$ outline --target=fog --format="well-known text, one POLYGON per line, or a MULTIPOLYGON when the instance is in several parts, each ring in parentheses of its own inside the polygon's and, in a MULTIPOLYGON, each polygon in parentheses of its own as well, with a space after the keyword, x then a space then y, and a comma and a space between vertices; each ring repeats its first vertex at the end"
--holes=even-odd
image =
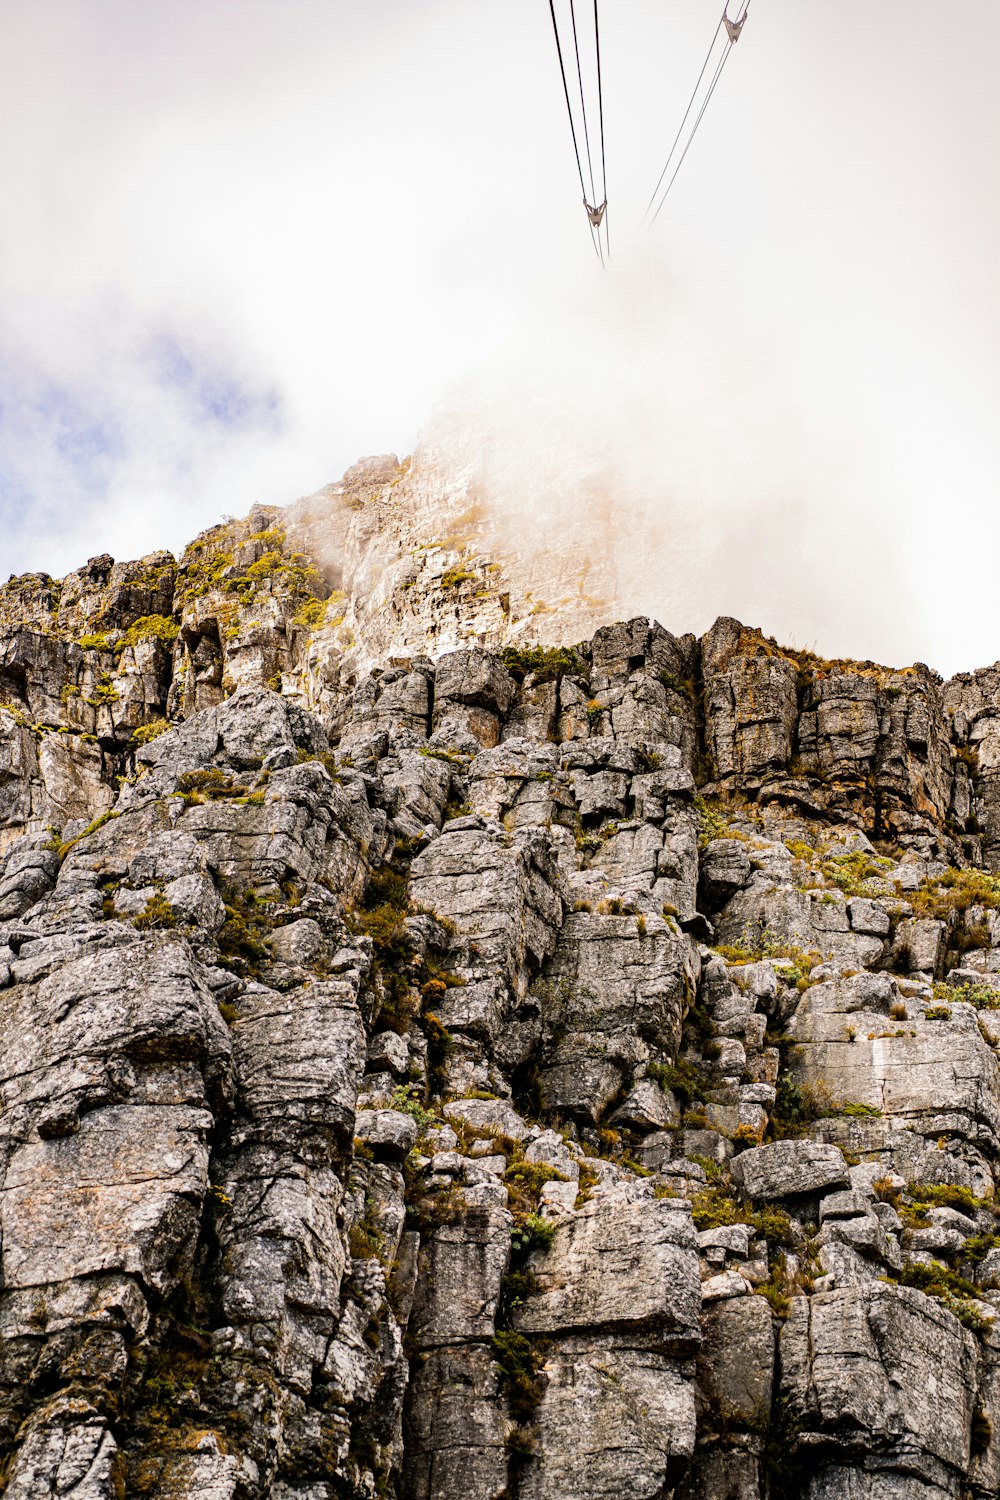
POLYGON ((626 252, 596 300, 589 286, 540 299, 509 349, 443 397, 421 439, 440 465, 470 469, 490 512, 492 536, 500 547, 525 555, 587 554, 593 564, 587 592, 613 595, 621 612, 652 614, 676 632, 705 630, 720 612, 761 624, 788 644, 818 647, 825 653, 905 659, 919 635, 920 606, 910 569, 894 534, 907 499, 890 447, 851 370, 830 372, 827 351, 805 345, 790 331, 763 326, 716 294, 716 283, 691 277, 658 278, 655 259, 641 246, 626 252))
POLYGON ((0 117, 0 572, 67 569, 99 551, 122 557, 169 545, 259 501, 282 503, 327 483, 362 454, 425 447, 481 474, 499 539, 537 552, 583 539, 614 584, 620 610, 654 613, 673 629, 703 629, 717 613, 737 614, 796 645, 956 670, 1000 656, 1000 623, 993 605, 1000 463, 1000 308, 994 286, 1000 231, 994 160, 1000 105, 988 68, 1000 35, 1000 13, 967 2, 758 0, 665 211, 650 234, 638 225, 719 13, 714 0, 620 0, 602 10, 612 261, 603 273, 589 246, 545 4, 473 6, 466 1, 182 0, 151 8, 123 0, 1 0, 7 65, 0 117))

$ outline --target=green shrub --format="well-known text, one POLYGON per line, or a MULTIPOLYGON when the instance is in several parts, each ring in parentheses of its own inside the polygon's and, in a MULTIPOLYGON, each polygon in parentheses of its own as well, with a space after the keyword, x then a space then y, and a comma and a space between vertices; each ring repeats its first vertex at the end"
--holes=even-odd
POLYGON ((940 981, 933 986, 934 999, 944 1004, 968 1003, 979 1009, 1000 1009, 1000 990, 986 983, 975 984, 971 983, 955 986, 940 981))
POLYGON ((251 973, 270 956, 267 938, 271 928, 268 904, 260 901, 251 890, 244 895, 231 888, 223 893, 225 921, 217 936, 221 963, 226 967, 238 967, 240 962, 247 965, 251 973))
POLYGON ((956 1184, 931 1184, 912 1182, 907 1184, 907 1193, 917 1205, 947 1207, 973 1216, 978 1208, 985 1208, 994 1214, 998 1213, 998 1208, 992 1199, 988 1200, 979 1197, 966 1187, 956 1184))
POLYGON ((59 844, 55 851, 58 855, 61 861, 65 859, 69 852, 81 841, 99 830, 112 820, 122 816, 118 810, 108 810, 97 817, 75 838, 59 844))
POLYGON ((530 675, 534 677, 536 685, 560 680, 564 675, 577 674, 583 671, 584 665, 576 652, 568 648, 532 645, 518 647, 510 646, 501 650, 501 663, 519 681, 530 675))
POLYGON ((546 1219, 535 1213, 529 1213, 521 1217, 516 1217, 511 1233, 512 1254, 523 1256, 537 1249, 547 1250, 552 1244, 557 1227, 554 1221, 546 1219))
POLYGON ((327 601, 317 598, 312 598, 305 601, 299 608, 294 616, 293 623, 298 626, 311 630, 318 628, 325 620, 327 608, 327 601))
POLYGON ((133 731, 132 738, 133 744, 137 746, 143 746, 170 730, 173 726, 166 718, 158 717, 144 725, 140 726, 133 731))
POLYGON ((476 576, 474 572, 459 567, 455 567, 446 571, 441 578, 441 586, 448 589, 460 587, 463 583, 473 580, 476 576))
POLYGON ((491 1341, 491 1354, 498 1368, 499 1383, 506 1396, 511 1415, 518 1424, 529 1422, 544 1392, 544 1382, 539 1378, 544 1359, 544 1346, 534 1343, 521 1333, 511 1330, 501 1330, 491 1341))
POLYGON ((682 1109, 686 1108, 693 1099, 703 1097, 706 1086, 706 1082, 702 1069, 695 1063, 679 1058, 674 1065, 654 1063, 647 1066, 647 1075, 666 1091, 671 1091, 675 1094, 682 1109))
POLYGON ((148 898, 145 909, 133 918, 133 925, 139 930, 156 929, 169 929, 177 926, 177 917, 171 905, 159 891, 148 898))
MULTIPOLYGON (((513 1162, 505 1169, 504 1180, 508 1190, 510 1207, 515 1216, 525 1220, 534 1216, 540 1201, 541 1190, 549 1181, 565 1181, 563 1174, 545 1163, 529 1163, 522 1159, 513 1162)), ((538 1220, 549 1229, 548 1221, 538 1220)))
POLYGON ((118 644, 119 648, 133 647, 143 641, 156 639, 168 649, 172 648, 180 632, 180 624, 170 616, 153 615, 140 618, 129 627, 118 644))

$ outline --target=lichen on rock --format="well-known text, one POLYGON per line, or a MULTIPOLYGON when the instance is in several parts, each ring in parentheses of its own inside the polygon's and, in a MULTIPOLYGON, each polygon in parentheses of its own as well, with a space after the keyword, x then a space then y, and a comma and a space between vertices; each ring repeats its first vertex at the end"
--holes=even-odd
POLYGON ((61 582, 33 574, 0 588, 0 1484, 10 1497, 356 1500, 721 1500, 956 1500, 998 1492, 1000 1432, 1000 1063, 1000 678, 993 667, 942 682, 931 670, 818 659, 726 618, 699 640, 642 618, 616 622, 547 558, 545 584, 498 550, 470 487, 419 460, 369 459, 313 497, 212 528, 176 558, 93 559, 61 582))

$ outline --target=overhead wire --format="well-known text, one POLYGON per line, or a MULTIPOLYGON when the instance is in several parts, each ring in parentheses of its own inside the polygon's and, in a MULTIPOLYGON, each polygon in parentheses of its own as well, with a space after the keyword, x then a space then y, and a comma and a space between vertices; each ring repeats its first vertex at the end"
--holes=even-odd
MULTIPOLYGON (((604 257, 600 241, 599 225, 596 234, 590 211, 590 207, 578 144, 578 140, 555 9, 554 0, 549 0, 549 4, 561 75, 583 202, 588 214, 588 223, 595 254, 604 266, 604 257)), ((575 14, 574 0, 570 0, 570 9, 581 102, 581 113, 591 186, 591 198, 596 195, 589 141, 584 92, 575 14)), ((603 104, 601 100, 601 141, 602 163, 604 158, 603 123, 603 104)))
POLYGON ((585 145, 591 189, 591 197, 588 201, 592 201, 595 208, 597 204, 589 139, 586 111, 575 14, 575 5, 574 0, 570 0, 570 12, 578 79, 585 145))
POLYGON ((678 175, 709 103, 734 45, 732 42, 728 42, 718 64, 705 98, 673 173, 670 178, 650 222, 651 227, 655 222, 678 175))
POLYGON ((604 204, 604 224, 606 253, 610 259, 610 249, 608 223, 604 125, 599 23, 598 16, 598 0, 594 0, 594 21, 599 111, 599 121, 601 144, 602 195, 604 204))
POLYGON ((648 215, 672 160, 685 125, 689 117, 723 25, 722 19, 720 18, 693 91, 669 151, 666 162, 647 205, 644 216, 648 215))
POLYGON ((738 36, 749 7, 750 0, 745 0, 735 22, 731 23, 736 32, 735 37, 728 25, 728 3, 724 8, 693 92, 662 172, 643 217, 645 221, 667 172, 700 88, 721 30, 726 25, 727 41, 705 96, 680 156, 650 222, 650 228, 659 215, 688 153, 738 36))

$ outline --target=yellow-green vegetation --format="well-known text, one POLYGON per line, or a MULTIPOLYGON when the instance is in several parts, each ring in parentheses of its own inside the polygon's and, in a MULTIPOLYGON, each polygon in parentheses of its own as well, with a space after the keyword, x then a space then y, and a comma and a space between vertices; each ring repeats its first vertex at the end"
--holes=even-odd
MULTIPOLYGON (((618 833, 618 823, 614 820, 608 820, 598 829, 584 829, 581 825, 576 828, 574 837, 577 849, 582 853, 594 853, 618 833)), ((621 915, 625 909, 621 900, 597 903, 602 915, 621 915)))
POLYGON ((207 800, 231 800, 240 804, 262 805, 265 799, 265 792, 261 789, 251 790, 241 783, 234 780, 218 768, 206 768, 183 773, 178 780, 178 791, 172 794, 191 806, 203 803, 207 800))
POLYGON ((592 731, 599 727, 601 719, 606 711, 606 705, 596 698, 592 698, 588 703, 586 709, 586 713, 588 728, 592 731))
POLYGON ((889 858, 858 851, 852 853, 829 856, 823 859, 819 866, 821 874, 848 897, 859 896, 873 896, 886 893, 887 872, 894 868, 893 861, 889 858))
POLYGON ((938 876, 926 879, 918 890, 907 895, 915 915, 947 920, 953 916, 964 916, 971 907, 977 906, 992 910, 1000 910, 1000 876, 974 869, 960 869, 951 867, 938 876))
POLYGON ((134 622, 126 631, 115 647, 119 651, 129 647, 133 647, 144 641, 157 640, 167 649, 172 648, 180 631, 180 624, 169 616, 157 615, 143 616, 134 622))
POLYGON ((92 695, 84 700, 88 705, 95 708, 112 704, 120 700, 121 694, 110 675, 104 673, 92 691, 92 695))
POLYGON ((85 650, 93 650, 101 652, 110 652, 113 648, 109 634, 104 631, 81 635, 78 640, 79 646, 85 650))
POLYGON ((445 588, 456 588, 469 581, 473 580, 476 576, 474 572, 460 567, 456 567, 446 571, 441 578, 441 586, 445 588))
POLYGON ((664 670, 658 674, 658 679, 665 688, 684 697, 692 697, 694 693, 694 682, 689 678, 679 678, 668 671, 664 670))
POLYGON ((822 680, 833 674, 841 674, 874 678, 878 684, 894 697, 904 690, 904 684, 896 679, 912 679, 915 675, 915 667, 893 668, 869 660, 857 661, 842 658, 830 659, 823 658, 811 651, 777 645, 773 639, 762 637, 759 632, 744 629, 743 635, 757 638, 762 644, 766 654, 781 656, 794 663, 807 678, 822 680))
POLYGON ((810 987, 812 971, 824 961, 823 956, 815 951, 807 951, 768 929, 764 928, 756 931, 745 929, 740 943, 719 945, 714 950, 729 963, 740 966, 766 959, 780 960, 789 966, 783 977, 801 992, 810 987))
POLYGON ((186 604, 214 589, 246 600, 266 585, 271 592, 297 597, 321 595, 323 587, 321 575, 304 554, 283 552, 285 533, 275 526, 247 537, 244 542, 261 544, 266 550, 242 571, 234 571, 234 552, 240 541, 238 530, 231 525, 219 529, 212 538, 194 543, 187 549, 182 559, 178 579, 178 597, 181 604, 186 604))
POLYGON ((373 946, 373 962, 370 980, 381 990, 381 1006, 377 1017, 381 1025, 405 1035, 419 1014, 419 996, 410 984, 406 972, 412 961, 412 944, 405 925, 408 908, 407 876, 387 866, 371 875, 360 907, 344 914, 348 925, 352 930, 371 938, 373 946))
MULTIPOLYGON (((517 1157, 515 1152, 515 1158, 506 1169, 504 1179, 508 1189, 509 1206, 515 1220, 515 1227, 536 1219, 542 1188, 550 1181, 567 1181, 561 1172, 545 1163, 532 1163, 517 1157)), ((535 1223, 526 1233, 528 1238, 534 1236, 538 1242, 550 1243, 555 1226, 549 1221, 540 1221, 546 1226, 542 1231, 535 1223)))
POLYGON ((419 751, 420 755, 426 758, 433 758, 463 769, 467 769, 470 763, 469 756, 456 751, 422 746, 419 751))
POLYGON ((993 1319, 981 1313, 975 1303, 980 1296, 981 1289, 959 1272, 937 1260, 932 1260, 929 1265, 917 1262, 908 1262, 899 1273, 885 1275, 880 1279, 895 1285, 913 1287, 933 1297, 956 1316, 962 1324, 977 1334, 988 1330, 992 1325, 993 1319))
POLYGON ((934 1184, 911 1182, 905 1187, 909 1205, 918 1216, 925 1218, 927 1209, 931 1207, 947 1207, 974 1216, 978 1210, 985 1210, 995 1217, 1000 1217, 1000 1207, 994 1199, 981 1197, 960 1184, 934 1184))
POLYGON ((133 731, 132 738, 133 744, 142 747, 174 727, 167 719, 158 716, 146 724, 138 727, 133 731))
MULTIPOLYGON (((783 1065, 777 1078, 775 1103, 771 1112, 767 1133, 770 1139, 794 1138, 808 1134, 810 1126, 819 1119, 837 1117, 860 1118, 881 1118, 881 1111, 876 1107, 861 1102, 841 1100, 825 1082, 799 1083, 783 1065)), ((766 1039, 772 1045, 777 1044, 783 1063, 795 1040, 782 1036, 775 1038, 769 1035, 766 1039)))
POLYGON ((655 1082, 665 1091, 672 1091, 676 1096, 681 1108, 686 1108, 694 1098, 703 1098, 708 1084, 703 1070, 698 1064, 686 1059, 678 1058, 675 1064, 651 1063, 647 1066, 646 1075, 655 1082))
POLYGON ((341 783, 341 765, 350 765, 348 758, 339 763, 337 757, 332 751, 324 751, 314 754, 300 748, 296 752, 297 763, 317 762, 322 765, 332 780, 337 783, 341 783))
POLYGON ((29 717, 20 705, 8 700, 2 700, 0 704, 0 708, 7 713, 19 727, 31 729, 32 725, 29 717))
POLYGON ((522 1424, 530 1421, 544 1392, 544 1383, 540 1378, 545 1355, 545 1346, 539 1341, 533 1341, 519 1332, 505 1329, 497 1333, 491 1341, 491 1354, 498 1368, 499 1382, 508 1402, 510 1413, 515 1422, 522 1424))
POLYGON ((309 598, 300 606, 293 618, 293 624, 309 630, 317 629, 325 620, 328 605, 328 601, 318 598, 309 598))
POLYGON ((172 907, 162 893, 156 892, 148 898, 145 909, 133 918, 133 925, 139 930, 168 929, 177 926, 177 917, 172 907))
POLYGON ((218 935, 220 962, 224 967, 255 973, 259 965, 269 957, 268 937, 272 929, 271 903, 261 898, 252 890, 243 893, 234 888, 228 888, 222 892, 226 919, 218 935))
POLYGON ((790 1217, 780 1205, 765 1203, 758 1207, 745 1203, 739 1203, 718 1187, 710 1186, 695 1194, 692 1200, 692 1217, 696 1230, 703 1231, 738 1224, 746 1224, 757 1234, 772 1243, 790 1248, 794 1243, 794 1231, 790 1217))
POLYGON ((741 816, 759 824, 759 815, 753 813, 749 807, 732 802, 695 796, 694 803, 699 825, 698 844, 702 852, 714 839, 733 839, 753 845, 753 836, 745 831, 732 825, 729 814, 738 810, 741 816))
POLYGON ((558 681, 564 676, 582 673, 584 664, 576 652, 566 647, 544 647, 539 645, 507 646, 501 653, 502 664, 519 682, 531 675, 536 686, 545 683, 558 681))
MULTIPOLYGON (((925 1227, 929 1222, 929 1210, 934 1207, 948 1207, 975 1219, 983 1210, 995 1220, 1000 1217, 1000 1207, 993 1198, 982 1198, 960 1184, 933 1184, 909 1182, 904 1190, 888 1177, 874 1181, 873 1187, 877 1197, 893 1206, 910 1228, 925 1227)), ((989 1323, 969 1300, 980 1297, 981 1289, 969 1280, 954 1265, 935 1260, 929 1265, 911 1262, 900 1273, 882 1278, 893 1283, 915 1287, 938 1299, 973 1331, 980 1332, 989 1323)), ((975 1265, 981 1262, 989 1251, 1000 1244, 1000 1236, 995 1233, 981 1233, 967 1239, 960 1249, 945 1258, 975 1265)))
POLYGON ((78 835, 74 838, 59 844, 56 850, 61 862, 74 847, 84 839, 97 832, 110 821, 117 818, 122 814, 114 809, 107 811, 96 818, 78 835))
POLYGON ((369 1200, 365 1206, 363 1216, 350 1227, 348 1234, 349 1251, 352 1259, 361 1260, 377 1259, 384 1260, 384 1251, 375 1215, 374 1204, 369 1200))
POLYGON ((967 1003, 979 1009, 1000 1009, 1000 991, 987 983, 976 984, 972 983, 956 986, 943 982, 938 982, 933 985, 934 999, 944 1005, 952 1005, 958 1003, 967 1003))

